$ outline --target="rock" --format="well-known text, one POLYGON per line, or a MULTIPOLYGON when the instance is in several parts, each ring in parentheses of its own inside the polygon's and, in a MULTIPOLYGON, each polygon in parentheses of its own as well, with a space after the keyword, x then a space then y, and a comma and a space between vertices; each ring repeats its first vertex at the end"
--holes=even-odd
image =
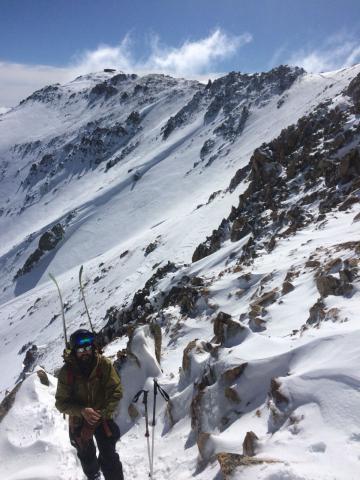
POLYGON ((50 386, 50 383, 47 374, 44 370, 39 370, 36 372, 39 378, 41 383, 46 386, 50 386))
POLYGON ((270 464, 279 462, 273 459, 262 459, 255 457, 248 457, 243 455, 232 453, 222 452, 215 455, 218 461, 220 466, 220 470, 224 480, 233 480, 235 471, 239 466, 248 467, 253 465, 270 464))
POLYGON ((360 74, 357 75, 357 76, 353 78, 348 87, 346 91, 346 94, 350 96, 353 101, 356 114, 360 114, 360 74))
POLYGON ((235 190, 238 185, 247 177, 250 172, 250 165, 246 165, 246 166, 238 170, 237 171, 234 176, 231 180, 228 188, 231 193, 235 190))
POLYGON ((310 259, 305 263, 305 267, 310 268, 318 268, 320 266, 320 262, 317 260, 310 260, 310 259))
POLYGON ((221 378, 224 381, 231 384, 242 375, 244 371, 248 364, 249 363, 245 362, 240 365, 233 368, 227 370, 222 373, 221 378))
POLYGON ((270 305, 275 302, 278 296, 278 292, 276 288, 272 290, 264 293, 249 305, 251 305, 251 307, 265 307, 270 305))
POLYGON ((157 247, 158 246, 158 242, 154 241, 156 242, 151 242, 151 243, 147 245, 144 255, 146 256, 153 252, 157 247))
POLYGON ((202 399, 204 394, 204 390, 197 390, 191 402, 190 410, 191 416, 191 426, 192 430, 194 430, 197 436, 201 431, 201 427, 202 427, 201 423, 202 413, 202 399))
POLYGON ((306 324, 310 325, 314 325, 320 323, 325 317, 325 305, 321 299, 320 299, 310 308, 309 313, 309 317, 306 322, 306 324))
POLYGON ((347 198, 346 198, 344 202, 340 204, 339 209, 339 211, 345 211, 349 209, 355 204, 360 202, 360 198, 358 196, 354 195, 351 195, 347 198))
POLYGON ((163 308, 178 305, 180 308, 180 313, 183 315, 194 315, 196 311, 196 305, 201 296, 201 292, 195 287, 188 285, 190 286, 176 286, 172 287, 170 291, 166 296, 163 302, 163 308))
POLYGON ((160 365, 161 362, 161 356, 162 336, 161 328, 158 324, 154 323, 150 323, 150 331, 153 336, 155 345, 155 355, 157 360, 160 365))
POLYGON ((209 461, 212 456, 214 452, 214 447, 211 442, 211 435, 208 433, 204 432, 200 432, 197 437, 197 444, 200 456, 202 461, 209 461))
POLYGON ((61 241, 64 236, 64 230, 61 224, 59 223, 55 225, 50 230, 46 232, 40 237, 39 242, 39 248, 44 251, 49 251, 55 248, 56 245, 61 241))
POLYGON ((28 257, 23 266, 23 267, 18 270, 14 278, 15 281, 21 276, 31 271, 34 267, 44 255, 48 251, 54 249, 57 245, 63 238, 65 233, 62 225, 58 223, 40 237, 38 244, 38 248, 28 257))
POLYGON ((214 230, 211 235, 207 237, 205 241, 197 246, 193 254, 192 258, 192 262, 195 262, 204 258, 219 250, 223 241, 229 237, 230 230, 229 227, 229 222, 224 219, 221 223, 218 229, 214 230))
POLYGON ((220 312, 217 316, 214 321, 214 333, 216 340, 214 340, 222 345, 226 345, 228 341, 236 341, 236 337, 240 334, 245 333, 246 329, 243 325, 233 320, 232 321, 232 317, 224 312, 220 312))
POLYGON ((16 397, 17 392, 21 386, 23 382, 19 382, 4 398, 0 404, 0 422, 2 421, 13 405, 16 397))
POLYGON ((354 222, 359 222, 360 220, 360 211, 358 214, 354 216, 353 221, 354 222))
POLYGON ((252 431, 246 433, 245 438, 243 444, 243 455, 251 457, 255 456, 255 451, 258 439, 257 435, 252 431))
POLYGON ((23 372, 25 373, 29 371, 33 368, 36 361, 39 355, 38 348, 34 343, 27 351, 23 362, 23 372))
POLYGON ((226 387, 224 391, 225 397, 232 402, 237 404, 241 402, 239 395, 235 389, 231 387, 226 387))
POLYGON ((282 286, 282 294, 285 295, 289 293, 295 289, 294 285, 291 282, 285 281, 282 286))
POLYGON ((273 399, 275 400, 276 404, 282 403, 286 403, 287 404, 289 400, 288 399, 284 394, 280 392, 281 385, 280 381, 276 378, 272 378, 271 380, 270 389, 270 393, 273 399))
POLYGON ((118 93, 118 90, 113 86, 107 83, 108 82, 104 82, 98 84, 94 86, 90 92, 90 96, 93 97, 105 96, 105 98, 108 98, 118 93))
POLYGON ((182 368, 185 373, 190 371, 191 362, 190 353, 193 349, 195 349, 197 343, 197 339, 190 341, 188 345, 185 348, 183 352, 182 367, 182 368))
POLYGON ((316 285, 319 292, 322 297, 326 297, 329 295, 346 295, 352 291, 352 287, 349 283, 345 283, 340 280, 332 275, 324 275, 320 274, 316 279, 316 285))
POLYGON ((255 317, 250 319, 249 326, 253 332, 260 332, 266 330, 266 320, 260 317, 255 317))
POLYGON ((133 420, 134 420, 139 417, 140 414, 139 413, 136 407, 133 403, 130 403, 128 407, 128 411, 129 417, 133 420))

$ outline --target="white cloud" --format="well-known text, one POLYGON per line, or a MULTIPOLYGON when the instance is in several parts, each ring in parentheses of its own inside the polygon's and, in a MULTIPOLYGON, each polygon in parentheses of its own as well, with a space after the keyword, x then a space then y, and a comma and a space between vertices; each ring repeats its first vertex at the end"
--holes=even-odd
POLYGON ((139 61, 134 58, 131 48, 131 40, 128 35, 116 48, 105 45, 100 46, 94 51, 88 51, 78 58, 73 68, 74 73, 86 73, 101 70, 107 67, 112 67, 129 72, 144 73, 163 73, 178 76, 192 76, 201 75, 210 71, 218 62, 235 54, 239 48, 252 41, 252 36, 248 33, 238 36, 230 36, 218 29, 207 37, 196 41, 187 41, 177 48, 162 45, 158 37, 154 36, 150 43, 150 52, 147 59, 139 61))
POLYGON ((289 59, 285 62, 292 65, 302 66, 306 71, 315 73, 335 70, 350 66, 356 63, 360 62, 360 40, 352 38, 347 34, 339 33, 326 39, 323 44, 315 48, 311 48, 303 49, 292 54, 289 59))
POLYGON ((199 41, 185 42, 179 49, 174 49, 163 48, 156 43, 153 51, 147 62, 146 67, 151 70, 164 72, 176 75, 192 75, 203 74, 207 72, 215 65, 217 61, 222 60, 235 54, 238 49, 244 45, 252 41, 252 36, 247 33, 240 36, 236 36, 231 37, 227 35, 220 30, 216 30, 213 34, 206 38, 199 41))
POLYGON ((252 41, 252 37, 248 32, 238 36, 228 35, 219 28, 207 37, 196 41, 186 41, 178 48, 162 45, 158 37, 154 36, 150 42, 150 51, 148 57, 140 61, 134 57, 130 35, 126 36, 117 46, 101 45, 93 51, 86 51, 77 57, 67 66, 62 68, 38 65, 25 65, 0 62, 0 105, 8 107, 13 106, 36 90, 48 84, 66 82, 79 75, 101 70, 105 68, 115 68, 130 73, 142 74, 152 72, 200 79, 218 76, 214 73, 219 62, 234 55, 241 47, 252 41))
POLYGON ((65 68, 58 68, 49 66, 37 65, 27 65, 4 62, 0 62, 0 106, 7 107, 15 106, 20 100, 25 98, 38 89, 46 85, 66 81, 69 77, 69 71, 65 68))

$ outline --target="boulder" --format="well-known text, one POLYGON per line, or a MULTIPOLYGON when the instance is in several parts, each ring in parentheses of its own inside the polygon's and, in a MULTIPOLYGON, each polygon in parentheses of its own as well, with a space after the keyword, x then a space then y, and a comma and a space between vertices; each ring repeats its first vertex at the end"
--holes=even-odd
POLYGON ((352 287, 350 283, 345 283, 332 275, 319 275, 316 279, 316 285, 319 292, 322 297, 326 297, 329 295, 335 295, 337 296, 342 295, 346 295, 352 291, 352 287))
POLYGON ((291 282, 285 281, 282 286, 282 294, 285 295, 289 293, 295 289, 294 285, 291 282))
POLYGON ((228 342, 236 341, 236 337, 240 334, 245 333, 246 330, 244 326, 238 322, 234 321, 230 315, 220 311, 214 321, 214 329, 215 341, 220 344, 224 346, 228 342))
POLYGON ((243 444, 243 455, 251 457, 255 456, 255 451, 258 439, 257 435, 252 431, 246 433, 245 438, 243 444))
POLYGON ((41 383, 46 386, 50 386, 50 384, 47 373, 43 370, 39 370, 36 372, 39 378, 41 383))

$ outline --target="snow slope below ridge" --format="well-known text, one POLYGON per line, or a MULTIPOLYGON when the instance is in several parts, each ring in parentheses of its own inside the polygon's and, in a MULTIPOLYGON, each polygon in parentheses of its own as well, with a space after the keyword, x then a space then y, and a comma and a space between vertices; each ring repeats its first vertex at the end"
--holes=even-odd
MULTIPOLYGON (((155 131, 159 136, 161 126, 179 106, 167 103, 161 109, 162 120, 159 126, 159 111, 155 108, 145 119, 147 126, 141 134, 141 144, 127 159, 125 163, 120 163, 106 173, 96 170, 60 188, 55 194, 49 193, 40 202, 26 210, 14 222, 12 217, 1 217, 2 230, 3 268, 13 276, 22 265, 25 254, 35 250, 37 239, 29 244, 23 240, 33 232, 41 232, 66 215, 70 211, 76 211, 77 215, 65 238, 65 242, 58 248, 49 265, 36 275, 36 283, 30 281, 29 288, 46 279, 49 269, 58 275, 117 246, 120 254, 130 244, 144 249, 158 234, 164 237, 163 245, 159 249, 159 254, 163 256, 165 251, 176 260, 188 262, 196 245, 206 237, 228 213, 232 204, 236 204, 239 190, 196 210, 197 205, 206 203, 213 192, 226 189, 234 173, 247 164, 254 149, 279 134, 282 129, 310 111, 320 102, 332 97, 342 90, 350 77, 358 72, 357 68, 325 75, 307 75, 298 80, 286 94, 286 101, 280 109, 276 108, 277 98, 273 99, 266 107, 252 111, 243 133, 235 143, 228 145, 229 152, 226 157, 217 159, 210 167, 204 169, 200 166, 192 170, 193 165, 206 138, 210 135, 215 125, 206 126, 202 124, 203 111, 190 125, 175 132, 165 141, 155 139, 150 126, 156 125, 155 131), (15 243, 15 250, 22 251, 21 257, 14 263, 13 254, 6 256, 15 243), (140 179, 134 183, 134 172, 140 173, 140 179), (154 233, 150 228, 161 223, 154 233), (170 235, 176 242, 166 240, 170 235), (185 230, 186 238, 181 242, 185 230)), ((6 302, 13 294, 13 288, 9 287, 2 296, 6 302)), ((9 286, 9 278, 3 278, 1 287, 9 286)), ((124 276, 127 272, 119 271, 119 275, 124 276)))
MULTIPOLYGON (((277 463, 241 468, 233 477, 263 480, 285 479, 294 480, 356 480, 359 466, 358 446, 360 431, 360 402, 359 395, 360 379, 356 366, 360 360, 357 314, 360 304, 358 285, 356 293, 351 298, 327 297, 326 304, 332 307, 339 306, 348 319, 344 322, 324 322, 318 330, 308 330, 301 336, 289 336, 294 324, 282 322, 281 317, 298 319, 302 317, 304 299, 311 298, 314 281, 307 281, 306 292, 300 287, 305 273, 299 277, 294 291, 283 297, 283 302, 275 304, 278 309, 271 312, 268 329, 263 332, 249 334, 240 345, 221 349, 216 368, 222 371, 245 361, 249 364, 243 376, 232 385, 242 398, 241 409, 248 402, 247 410, 224 430, 210 429, 210 445, 214 452, 223 451, 241 453, 243 439, 247 431, 253 430, 259 438, 257 457, 274 459, 277 463), (281 391, 290 401, 282 410, 273 410, 269 406, 268 392, 271 378, 276 376, 281 383, 281 391)), ((41 386, 35 374, 28 378, 19 391, 15 406, 0 425, 0 456, 5 459, 3 466, 5 478, 10 480, 38 479, 79 480, 83 478, 80 467, 67 439, 66 423, 53 407, 55 379, 51 378, 51 388, 41 386), (28 459, 42 456, 41 468, 28 459)), ((203 469, 198 469, 198 449, 189 440, 190 420, 186 413, 187 404, 187 387, 179 390, 179 371, 185 346, 193 339, 208 341, 213 337, 213 324, 205 317, 181 319, 177 309, 169 308, 170 327, 178 320, 183 325, 175 341, 170 329, 163 339, 162 373, 158 380, 175 400, 180 394, 185 411, 175 410, 180 419, 169 431, 164 402, 159 398, 155 444, 155 476, 160 480, 171 478, 184 480, 192 477, 196 470, 198 480, 212 480, 218 477, 219 467, 217 462, 211 462, 203 469)), ((330 220, 329 231, 338 232, 323 242, 324 232, 310 229, 295 236, 293 242, 283 242, 269 255, 260 256, 252 268, 252 274, 262 276, 281 267, 280 276, 291 266, 282 261, 289 256, 289 243, 295 246, 291 259, 293 266, 303 265, 303 258, 320 246, 325 248, 341 243, 344 239, 359 240, 359 235, 351 221, 353 215, 344 213, 330 220)), ((229 299, 223 284, 235 281, 230 272, 218 278, 217 273, 228 267, 226 260, 230 251, 240 247, 241 241, 228 247, 226 255, 221 250, 195 264, 182 273, 195 273, 206 278, 216 278, 211 289, 216 294, 212 299, 225 311, 238 312, 247 301, 234 295, 229 299)), ((122 438, 118 448, 124 466, 125 478, 143 478, 148 471, 144 420, 143 416, 122 438)), ((203 406, 205 411, 209 409, 215 418, 218 410, 228 411, 228 403, 216 392, 217 403, 215 407, 210 393, 203 406)), ((143 372, 131 374, 134 384, 151 389, 151 375, 144 381, 143 372)), ((153 347, 140 339, 136 353, 141 360, 153 347)), ((123 340, 119 339, 107 347, 106 354, 111 355, 124 346, 123 340)), ((276 287, 278 280, 275 275, 266 288, 276 287)), ((59 361, 54 356, 45 360, 51 366, 59 361)), ((103 294, 96 292, 91 301, 101 300, 103 294)), ((195 381, 197 374, 195 369, 189 381, 195 381)), ((191 360, 202 362, 200 353, 191 360)), ((77 292, 73 292, 71 300, 76 301, 77 292)), ((250 294, 256 291, 257 285, 253 284, 250 294)), ((325 250, 322 255, 324 260, 328 258, 325 250)), ((175 402, 176 408, 180 409, 181 403, 175 402)), ((163 279, 164 284, 175 280, 163 279)))

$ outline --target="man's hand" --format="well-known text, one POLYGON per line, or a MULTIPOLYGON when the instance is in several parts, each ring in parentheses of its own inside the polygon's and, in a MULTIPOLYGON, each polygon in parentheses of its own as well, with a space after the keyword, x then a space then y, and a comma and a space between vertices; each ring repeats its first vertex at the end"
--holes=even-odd
POLYGON ((101 419, 101 415, 99 411, 94 410, 93 408, 87 407, 88 408, 83 408, 81 411, 81 413, 84 418, 89 425, 93 426, 101 419))

